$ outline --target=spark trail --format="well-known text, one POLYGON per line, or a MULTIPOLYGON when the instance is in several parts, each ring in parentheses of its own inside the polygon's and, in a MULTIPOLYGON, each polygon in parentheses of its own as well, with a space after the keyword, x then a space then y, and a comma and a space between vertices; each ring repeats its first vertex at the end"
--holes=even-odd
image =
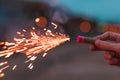
MULTIPOLYGON (((51 49, 56 47, 57 46, 58 46, 63 43, 70 40, 69 36, 68 36, 64 34, 59 33, 53 34, 51 30, 48 29, 48 31, 45 27, 44 31, 45 29, 45 35, 39 34, 40 35, 36 34, 41 32, 36 32, 35 29, 35 27, 32 27, 32 31, 31 29, 30 34, 31 37, 30 38, 26 38, 25 35, 26 31, 27 32, 24 28, 22 31, 23 32, 18 32, 16 33, 20 36, 22 36, 22 38, 14 38, 14 42, 10 43, 12 42, 0 42, 0 45, 4 45, 2 44, 6 45, 2 48, 5 50, 0 51, 0 57, 4 57, 7 58, 14 54, 19 52, 20 53, 24 53, 27 57, 28 58, 26 62, 25 63, 32 61, 33 61, 38 57, 35 55, 42 53, 40 52, 44 52, 43 56, 44 58, 47 54, 46 52, 51 49)), ((4 61, 6 62, 1 62, 0 65, 0 67, 6 65, 5 67, 0 68, 0 74, 4 74, 3 73, 2 71, 8 68, 9 68, 9 64, 8 61, 4 61)), ((31 62, 29 66, 27 67, 31 69, 33 68, 33 67, 32 63, 31 62)), ((11 69, 13 70, 18 66, 16 65, 11 69)), ((51 23, 55 25, 55 29, 57 28, 55 24, 53 23, 51 23)))

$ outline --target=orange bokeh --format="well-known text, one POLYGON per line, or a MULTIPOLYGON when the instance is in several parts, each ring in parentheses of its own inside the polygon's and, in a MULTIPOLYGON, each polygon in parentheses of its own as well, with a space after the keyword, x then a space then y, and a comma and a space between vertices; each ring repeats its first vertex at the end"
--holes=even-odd
POLYGON ((91 29, 91 24, 87 21, 82 21, 84 22, 80 23, 80 30, 85 33, 89 32, 91 29))
POLYGON ((116 24, 107 24, 103 26, 103 32, 111 31, 112 32, 120 32, 120 25, 116 24))
POLYGON ((6 75, 4 73, 0 73, 0 78, 4 77, 6 75))
POLYGON ((42 16, 42 17, 37 18, 36 17, 35 22, 38 27, 44 28, 47 24, 47 19, 46 18, 42 16))

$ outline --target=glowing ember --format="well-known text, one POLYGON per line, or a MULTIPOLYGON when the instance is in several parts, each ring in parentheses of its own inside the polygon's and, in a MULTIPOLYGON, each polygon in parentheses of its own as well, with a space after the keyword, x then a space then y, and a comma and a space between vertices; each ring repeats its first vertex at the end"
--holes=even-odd
POLYGON ((21 32, 17 32, 17 34, 21 34, 21 32))
POLYGON ((39 22, 40 20, 41 19, 37 18, 36 17, 35 22, 39 22))
POLYGON ((21 31, 26 32, 26 30, 24 29, 21 31))
MULTIPOLYGON (((43 56, 41 57, 45 57, 47 54, 46 52, 51 49, 54 48, 62 43, 66 42, 66 41, 70 40, 70 38, 64 34, 59 33, 55 34, 53 34, 51 30, 47 30, 46 28, 44 29, 45 33, 44 37, 42 34, 36 34, 39 32, 35 32, 35 27, 32 27, 32 29, 30 33, 31 37, 30 38, 26 38, 23 33, 27 32, 24 28, 22 31, 24 32, 17 32, 17 34, 21 37, 21 35, 23 35, 22 38, 15 38, 14 39, 15 42, 11 43, 12 42, 0 42, 0 45, 4 45, 2 44, 6 45, 4 46, 5 50, 1 51, 0 52, 0 57, 4 57, 7 58, 14 54, 18 52, 23 53, 27 56, 28 60, 24 62, 26 63, 31 61, 31 62, 35 60, 37 57, 36 55, 42 52, 44 52, 43 56)), ((3 70, 8 68, 9 66, 7 61, 4 62, 0 63, 0 66, 6 65, 6 66, 0 69, 1 72, 0 72, 2 76, 2 72, 3 70)), ((32 63, 29 63, 31 64, 27 67, 30 69, 34 69, 32 68, 34 67, 32 63)), ((16 70, 15 69, 17 66, 18 65, 14 65, 12 69, 12 70, 16 70)), ((56 29, 57 27, 58 26, 54 23, 51 23, 55 26, 56 29)))
POLYGON ((8 65, 0 69, 0 73, 4 70, 8 68, 10 66, 8 65))
POLYGON ((17 65, 13 65, 15 66, 11 69, 14 70, 16 70, 14 69, 18 66, 17 65))
POLYGON ((0 73, 0 78, 4 77, 6 75, 4 73, 0 73))
MULTIPOLYGON (((28 39, 24 38, 18 39, 20 38, 15 38, 14 37, 15 43, 13 43, 5 42, 5 46, 9 47, 5 50, 1 51, 0 52, 0 57, 5 56, 6 58, 11 56, 11 55, 15 53, 13 52, 19 52, 24 53, 28 56, 29 55, 33 55, 43 52, 45 52, 61 44, 62 43, 63 43, 68 40, 69 40, 69 37, 63 34, 51 34, 53 33, 49 30, 46 31, 46 36, 41 35, 39 36, 33 31, 30 32, 31 36, 32 37, 28 39)), ((35 29, 34 26, 33 29, 35 29)))
POLYGON ((38 57, 34 56, 33 56, 29 59, 32 61, 33 61, 38 57))
POLYGON ((30 63, 28 67, 29 69, 33 69, 33 67, 34 67, 32 63, 30 63))
POLYGON ((1 66, 2 66, 8 63, 6 60, 5 62, 1 62, 0 65, 1 66))
POLYGON ((48 53, 44 53, 42 57, 45 57, 47 54, 48 53))
POLYGON ((54 26, 54 29, 57 29, 58 25, 53 22, 50 23, 54 26))

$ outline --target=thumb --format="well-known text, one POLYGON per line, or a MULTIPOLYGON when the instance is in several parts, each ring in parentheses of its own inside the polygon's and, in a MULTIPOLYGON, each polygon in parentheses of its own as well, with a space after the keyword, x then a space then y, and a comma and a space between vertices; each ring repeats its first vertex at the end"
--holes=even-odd
POLYGON ((101 50, 108 51, 113 51, 115 47, 114 44, 114 43, 109 42, 100 40, 96 40, 95 43, 96 47, 101 50))

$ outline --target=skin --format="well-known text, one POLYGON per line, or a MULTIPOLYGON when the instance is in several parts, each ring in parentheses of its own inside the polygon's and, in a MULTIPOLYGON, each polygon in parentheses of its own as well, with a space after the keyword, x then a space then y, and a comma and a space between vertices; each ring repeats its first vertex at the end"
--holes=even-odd
POLYGON ((91 51, 104 51, 104 56, 105 60, 109 63, 107 64, 113 65, 120 66, 120 34, 119 33, 111 32, 107 32, 103 34, 96 37, 97 39, 95 41, 94 45, 91 45, 90 48, 91 51), (108 40, 110 41, 107 41, 108 40))

